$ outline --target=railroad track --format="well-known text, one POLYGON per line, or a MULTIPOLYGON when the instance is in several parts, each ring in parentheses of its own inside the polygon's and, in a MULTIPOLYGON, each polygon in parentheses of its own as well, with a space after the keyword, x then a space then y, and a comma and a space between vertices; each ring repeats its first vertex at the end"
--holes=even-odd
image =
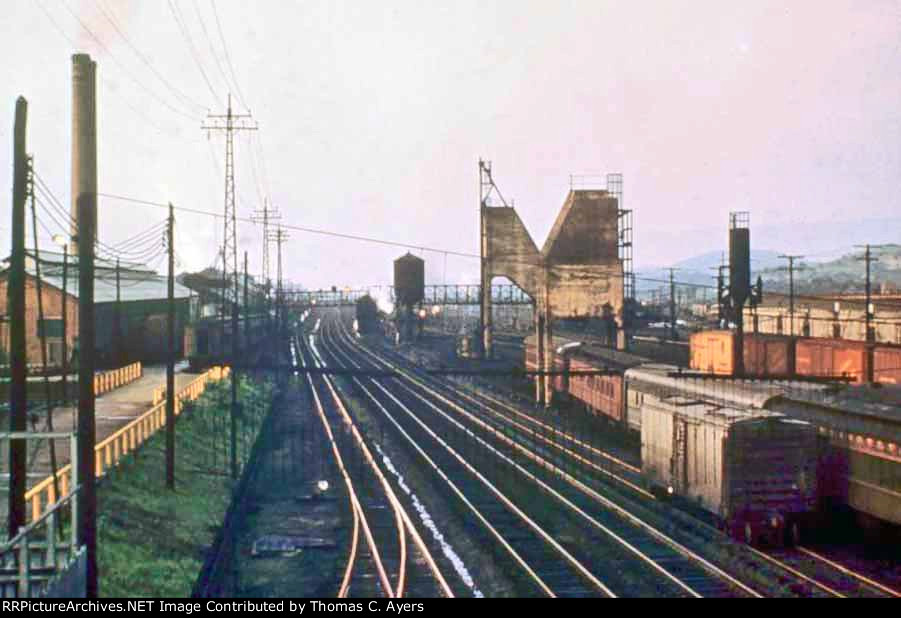
MULTIPOLYGON (((497 553, 510 568, 508 572, 518 580, 520 593, 553 597, 560 596, 614 596, 611 590, 568 552, 546 531, 526 514, 505 491, 493 484, 462 455, 458 445, 452 446, 447 432, 438 433, 420 419, 377 380, 351 378, 360 395, 369 402, 396 434, 422 458, 439 483, 454 496, 479 540, 495 548, 497 553)), ((330 346, 325 346, 329 353, 335 352, 330 346)))
MULTIPOLYGON (((391 598, 410 596, 454 596, 452 591, 400 500, 382 472, 330 378, 324 375, 314 376, 308 373, 303 375, 309 387, 316 414, 320 420, 346 487, 351 509, 353 525, 348 559, 337 594, 339 598, 385 596, 391 598)), ((314 347, 294 338, 291 343, 292 364, 296 367, 307 366, 322 367, 324 363, 314 347)))
POLYGON ((371 382, 422 423, 421 416, 431 425, 441 427, 445 434, 463 436, 468 443, 470 456, 482 457, 487 470, 504 468, 521 486, 523 479, 555 507, 534 516, 549 528, 557 527, 556 536, 569 542, 568 552, 599 569, 597 555, 602 553, 607 570, 602 576, 609 581, 617 580, 622 593, 664 596, 759 596, 755 591, 636 517, 606 500, 603 496, 555 465, 537 445, 524 446, 498 428, 467 412, 461 404, 412 373, 368 350, 351 345, 346 332, 331 323, 326 330, 326 339, 330 338, 329 347, 345 365, 395 371, 400 374, 391 393, 375 380, 371 382), (611 567, 622 575, 618 578, 609 572, 611 567))

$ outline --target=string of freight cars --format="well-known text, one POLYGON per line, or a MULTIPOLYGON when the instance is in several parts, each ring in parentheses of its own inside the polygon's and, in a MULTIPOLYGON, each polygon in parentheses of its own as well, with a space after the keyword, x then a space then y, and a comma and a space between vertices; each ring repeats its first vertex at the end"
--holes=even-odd
MULTIPOLYGON (((480 255, 472 253, 401 242, 366 236, 350 234, 317 228, 281 223, 280 227, 289 230, 377 244, 459 257, 477 259, 481 259, 480 255)), ((98 196, 116 200, 168 209, 169 204, 114 194, 99 192, 98 196)), ((186 207, 174 206, 175 210, 220 219, 225 215, 221 213, 186 207)), ((856 303, 863 303, 863 301, 849 300, 827 296, 822 297, 801 295, 795 294, 795 300, 827 301, 840 300, 849 304, 856 303)), ((703 284, 675 281, 676 286, 713 290, 717 290, 717 285, 703 284)), ((667 279, 660 279, 645 277, 634 277, 638 281, 666 284, 672 283, 667 279)), ((257 221, 247 217, 236 217, 237 221, 254 225, 258 225, 257 221)), ((885 306, 896 306, 901 308, 901 302, 881 301, 877 300, 878 304, 885 306)), ((778 296, 782 294, 767 292, 767 294, 778 296)), ((523 259, 522 263, 534 263, 523 259)), ((847 318, 845 322, 856 321, 847 318)), ((896 324, 893 320, 887 323, 896 324)))

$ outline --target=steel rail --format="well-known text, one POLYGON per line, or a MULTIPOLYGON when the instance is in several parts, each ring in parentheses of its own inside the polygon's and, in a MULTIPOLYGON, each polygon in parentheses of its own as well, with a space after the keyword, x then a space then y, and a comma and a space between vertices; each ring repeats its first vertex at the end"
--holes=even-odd
MULTIPOLYGON (((548 438, 534 429, 526 426, 462 391, 457 391, 458 396, 471 402, 487 412, 497 417, 503 422, 520 430, 528 435, 533 439, 538 440, 560 451, 572 459, 628 487, 632 490, 651 500, 657 500, 652 493, 630 481, 602 467, 554 440, 548 438)), ((588 445, 577 439, 564 433, 555 432, 555 435, 563 437, 571 442, 593 452, 604 453, 588 445)), ((636 471, 634 467, 611 456, 605 457, 632 471, 636 471)), ((550 430, 555 429, 547 424, 535 421, 539 427, 550 430)), ((517 415, 532 418, 528 415, 521 413, 511 407, 510 410, 517 415)))
POLYGON ((759 557, 781 569, 789 573, 795 577, 822 590, 831 596, 839 598, 847 598, 845 595, 822 583, 817 581, 791 566, 780 560, 750 545, 746 545, 747 549, 759 557))
POLYGON ((809 556, 814 559, 824 563, 844 574, 864 584, 872 587, 890 596, 897 598, 901 598, 901 592, 895 589, 880 583, 824 556, 805 547, 798 546, 797 550, 809 556))
MULTIPOLYGON (((636 474, 641 474, 641 469, 612 455, 607 452, 581 440, 572 435, 560 434, 568 441, 624 468, 636 474)), ((553 429, 553 427, 543 422, 531 415, 523 412, 505 402, 490 395, 479 392, 474 395, 495 404, 508 410, 513 414, 522 418, 544 429, 553 429)))
MULTIPOLYGON (((306 375, 314 398, 315 406, 326 433, 335 458, 348 490, 352 506, 371 551, 378 575, 385 591, 389 597, 393 598, 393 592, 379 555, 367 521, 348 472, 345 466, 332 431, 324 411, 324 407, 311 377, 306 375)), ((345 579, 339 592, 339 598, 345 598, 349 591, 349 575, 356 563, 356 557, 358 545, 358 538, 355 534, 345 579)))
MULTIPOLYGON (((402 560, 402 567, 399 572, 396 596, 402 598, 406 574, 406 538, 405 531, 409 534, 432 572, 445 595, 449 598, 453 598, 454 594, 440 570, 431 553, 393 489, 388 480, 381 470, 343 402, 331 379, 326 377, 325 382, 352 433, 366 460, 381 484, 399 519, 400 525, 398 526, 401 546, 402 560)), ((311 349, 318 362, 324 366, 325 362, 313 345, 311 349)))

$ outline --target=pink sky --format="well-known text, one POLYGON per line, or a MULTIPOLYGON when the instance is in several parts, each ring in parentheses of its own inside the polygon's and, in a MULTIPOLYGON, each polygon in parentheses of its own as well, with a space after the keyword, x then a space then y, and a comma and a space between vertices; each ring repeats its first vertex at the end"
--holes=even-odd
MULTIPOLYGON (((239 214, 248 215, 266 193, 281 209, 284 222, 477 253, 478 158, 492 159, 497 180, 541 245, 565 196, 570 173, 619 171, 625 175, 625 206, 635 210, 637 264, 666 264, 723 246, 729 210, 751 210, 753 226, 800 230, 808 222, 835 222, 825 238, 753 235, 755 248, 801 253, 852 244, 843 232, 863 219, 901 220, 898 198, 901 173, 901 5, 897 2, 452 2, 441 8, 434 2, 216 2, 238 84, 260 125, 266 175, 257 160, 255 181, 247 138, 238 139, 239 214)), ((0 190, 11 195, 11 129, 15 97, 22 93, 30 100, 29 146, 41 174, 68 204, 71 45, 39 8, 44 5, 67 36, 95 57, 104 80, 100 92, 100 190, 208 210, 222 210, 222 139, 215 136, 209 145, 199 127, 206 106, 220 113, 229 87, 216 66, 226 64, 209 0, 175 0, 218 99, 206 84, 166 2, 107 0, 9 0, 0 29, 0 99, 6 120, 0 122, 0 190), (114 16, 130 41, 183 98, 163 83, 111 26, 97 6, 114 16), (105 50, 81 28, 65 7, 74 10, 104 43, 105 50), (197 8, 213 43, 205 38, 197 8)), ((386 283, 390 278, 391 260, 404 251, 292 233, 285 273, 307 286, 386 283)), ((184 268, 200 268, 212 263, 221 225, 200 217, 180 215, 178 250, 184 268)), ((102 240, 113 244, 164 218, 165 212, 103 200, 100 215, 102 240)), ((461 259, 434 257, 427 265, 432 280, 468 281, 477 273, 477 262, 461 259)), ((260 230, 245 225, 238 240, 250 251, 251 270, 259 270, 260 230)), ((0 250, 9 248, 9 206, 0 211, 0 250)), ((872 241, 901 240, 897 227, 872 241)))

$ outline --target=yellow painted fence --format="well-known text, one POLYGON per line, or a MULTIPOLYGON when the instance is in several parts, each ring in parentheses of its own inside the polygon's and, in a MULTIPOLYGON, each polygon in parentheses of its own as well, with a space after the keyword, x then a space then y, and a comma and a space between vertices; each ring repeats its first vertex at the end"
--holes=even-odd
MULTIPOLYGON (((154 405, 146 412, 98 443, 95 448, 95 473, 98 480, 127 454, 137 449, 140 445, 165 426, 165 398, 160 401, 154 395, 154 405)), ((178 393, 175 404, 175 415, 179 415, 183 406, 183 402, 196 400, 205 390, 207 383, 224 379, 229 375, 229 367, 214 367, 199 376, 178 393)), ((37 520, 47 508, 56 502, 57 498, 52 474, 31 488, 26 494, 26 502, 31 505, 31 521, 37 520)), ((67 464, 58 471, 56 476, 60 492, 63 497, 68 493, 71 480, 71 464, 67 464)), ((125 371, 126 367, 118 371, 125 371)))
POLYGON ((142 364, 137 362, 117 369, 96 374, 94 378, 94 391, 96 397, 119 387, 139 379, 142 375, 142 364))

